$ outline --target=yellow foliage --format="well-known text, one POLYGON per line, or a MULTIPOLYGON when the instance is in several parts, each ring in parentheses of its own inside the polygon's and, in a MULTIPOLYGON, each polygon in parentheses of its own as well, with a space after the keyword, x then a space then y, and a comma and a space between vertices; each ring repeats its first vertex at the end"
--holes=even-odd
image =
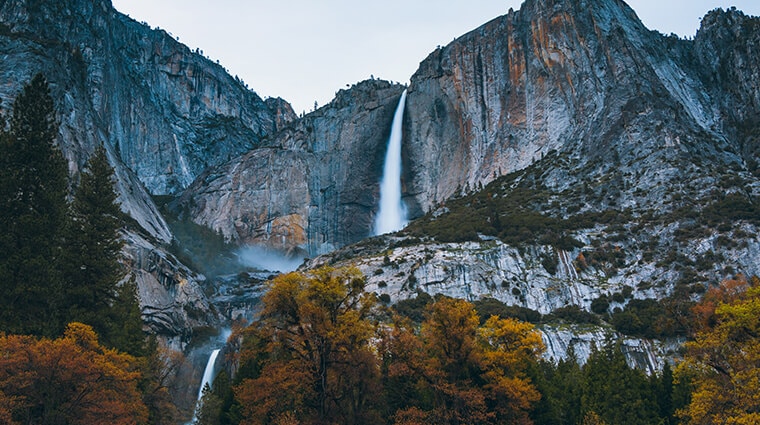
MULTIPOLYGON (((693 390, 691 403, 678 414, 692 424, 716 423, 739 424, 760 423, 758 415, 760 411, 760 287, 755 283, 743 292, 733 291, 727 302, 719 301, 714 309, 714 325, 704 327, 694 340, 686 344, 687 352, 684 362, 678 366, 678 374, 692 377, 693 390)), ((738 285, 730 285, 734 288, 738 285)))

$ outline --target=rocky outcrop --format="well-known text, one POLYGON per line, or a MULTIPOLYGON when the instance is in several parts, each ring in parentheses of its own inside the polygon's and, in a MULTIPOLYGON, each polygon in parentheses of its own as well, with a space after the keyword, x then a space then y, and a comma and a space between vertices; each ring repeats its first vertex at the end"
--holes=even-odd
MULTIPOLYGON (((668 211, 678 207, 670 195, 684 188, 684 197, 706 198, 720 178, 721 169, 755 170, 757 136, 749 122, 757 116, 756 55, 754 28, 758 21, 735 11, 711 11, 694 42, 647 30, 628 6, 620 0, 528 0, 519 11, 509 12, 428 55, 411 79, 404 124, 404 198, 413 219, 455 196, 479 189, 496 178, 527 167, 552 152, 559 152, 564 162, 548 167, 540 183, 557 192, 595 187, 598 181, 612 181, 596 194, 597 200, 579 199, 588 209, 631 208, 668 211)), ((190 205, 189 199, 205 191, 188 216, 224 233, 230 239, 285 248, 302 247, 312 256, 368 235, 376 190, 365 184, 351 186, 363 190, 345 213, 337 212, 347 199, 328 184, 321 184, 320 195, 332 200, 321 201, 314 197, 316 185, 306 177, 309 149, 299 146, 313 121, 318 127, 320 114, 342 108, 340 99, 267 142, 267 148, 213 171, 187 191, 183 205, 190 205), (294 174, 293 182, 258 177, 268 168, 271 163, 275 175, 282 175, 288 167, 294 174), (290 168, 274 158, 286 154, 299 165, 290 168), (293 197, 281 194, 286 186, 304 200, 297 206, 293 197), (236 176, 251 175, 240 180, 223 177, 234 169, 236 176)), ((332 155, 332 159, 359 178, 375 182, 381 159, 377 147, 369 155, 351 156, 332 155)), ((387 134, 388 115, 374 114, 345 125, 371 126, 373 135, 387 134)), ((321 147, 328 153, 343 146, 329 143, 321 147)), ((364 137, 350 137, 351 142, 367 147, 364 137)), ((347 118, 335 115, 331 127, 347 118)))
POLYGON ((209 302, 201 287, 206 278, 192 271, 180 263, 177 259, 153 242, 137 233, 128 231, 124 236, 123 262, 129 272, 125 279, 133 279, 137 285, 139 301, 145 326, 150 333, 159 336, 165 345, 179 351, 183 350, 193 337, 193 330, 219 326, 225 319, 209 302))
POLYGON ((726 11, 716 9, 706 15, 694 41, 694 58, 705 86, 710 92, 712 98, 718 106, 722 131, 728 133, 738 149, 742 151, 751 169, 756 170, 760 147, 760 133, 756 130, 760 125, 760 63, 757 59, 760 55, 760 20, 756 17, 749 17, 733 8, 726 11))
POLYGON ((115 187, 121 207, 142 229, 130 223, 131 229, 126 231, 125 261, 138 286, 143 314, 149 329, 177 347, 187 343, 194 328, 218 324, 220 319, 199 287, 204 277, 195 274, 166 252, 164 247, 172 240, 172 233, 150 195, 173 194, 186 187, 206 168, 238 156, 259 145, 261 140, 286 126, 296 118, 289 104, 281 99, 262 100, 241 81, 229 75, 223 67, 192 51, 164 31, 136 22, 114 10, 109 0, 74 0, 56 1, 0 0, 0 80, 0 98, 7 109, 23 85, 37 73, 43 73, 49 82, 58 115, 60 135, 57 141, 67 159, 72 182, 76 183, 80 170, 96 147, 105 146, 109 160, 115 170, 115 187))
POLYGON ((265 142, 263 146, 201 175, 182 195, 174 207, 196 222, 220 231, 227 238, 240 244, 256 244, 287 252, 302 252, 311 255, 327 252, 341 246, 361 240, 370 234, 379 194, 378 184, 382 171, 382 163, 394 111, 404 87, 381 81, 364 81, 347 90, 340 90, 331 103, 307 115, 265 142))

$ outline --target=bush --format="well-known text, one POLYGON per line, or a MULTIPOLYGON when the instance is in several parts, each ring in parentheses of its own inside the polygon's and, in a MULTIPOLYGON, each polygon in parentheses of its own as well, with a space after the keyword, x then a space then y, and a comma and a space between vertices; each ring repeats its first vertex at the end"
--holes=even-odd
POLYGON ((582 309, 576 305, 562 307, 554 310, 549 317, 552 318, 561 320, 572 323, 583 324, 592 324, 596 325, 600 324, 600 320, 598 317, 591 313, 582 309))
POLYGON ((424 312, 427 305, 433 302, 433 298, 428 294, 424 292, 418 291, 416 297, 397 302, 394 307, 397 313, 410 319, 415 322, 420 323, 424 320, 424 312))
POLYGON ((519 306, 509 306, 498 300, 490 297, 487 297, 482 299, 478 300, 473 303, 482 323, 492 316, 498 316, 502 318, 513 318, 525 322, 536 323, 540 323, 542 319, 542 315, 537 311, 527 308, 519 306))
POLYGON ((609 307, 609 302, 608 298, 604 295, 600 296, 600 297, 593 300, 590 307, 592 312, 599 314, 605 314, 609 307))

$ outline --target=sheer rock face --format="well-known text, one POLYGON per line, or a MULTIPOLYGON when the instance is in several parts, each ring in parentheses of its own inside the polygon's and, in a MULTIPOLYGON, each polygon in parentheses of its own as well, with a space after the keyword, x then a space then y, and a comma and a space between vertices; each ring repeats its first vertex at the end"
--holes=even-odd
POLYGON ((75 168, 83 163, 82 153, 104 141, 113 146, 119 158, 139 179, 152 194, 173 194, 185 188, 208 166, 218 164, 256 147, 261 139, 296 118, 288 103, 277 99, 263 100, 223 68, 181 44, 163 30, 154 30, 115 11, 107 0, 92 1, 72 0, 61 2, 45 2, 26 0, 5 0, 0 3, 1 47, 5 56, 0 71, 6 84, 0 90, 0 94, 6 105, 33 74, 43 72, 50 82, 61 118, 62 134, 61 142, 75 168))
MULTIPOLYGON (((591 203, 592 209, 620 208, 671 209, 670 198, 674 185, 688 184, 696 197, 706 196, 717 183, 712 171, 751 164, 760 141, 755 124, 758 114, 757 20, 735 11, 711 11, 695 40, 682 40, 647 30, 628 6, 620 0, 528 0, 521 9, 499 17, 428 55, 410 81, 404 125, 403 196, 413 219, 456 195, 475 190, 500 176, 525 168, 556 150, 568 160, 548 170, 540 183, 557 192, 579 188, 616 173, 613 196, 591 203)), ((204 193, 189 211, 189 218, 223 232, 230 239, 246 243, 262 243, 285 249, 303 249, 313 256, 369 235, 377 198, 375 185, 381 165, 380 151, 391 125, 387 111, 394 102, 388 99, 383 114, 351 115, 360 109, 346 109, 338 102, 311 114, 267 143, 269 151, 250 153, 245 161, 235 160, 210 173, 213 187, 199 181, 185 193, 183 205, 191 205, 190 199, 204 193), (281 164, 277 155, 290 155, 303 164, 312 164, 312 143, 327 152, 320 157, 340 163, 298 168, 291 182, 266 175, 266 163, 281 164), (332 185, 312 176, 333 173, 332 167, 339 167, 339 182, 348 170, 369 183, 349 184, 358 191, 347 198, 340 183, 332 185), (370 128, 374 137, 369 150, 367 138, 318 129, 356 126, 370 128), (301 205, 294 205, 292 196, 273 195, 292 188, 300 193, 301 205), (219 178, 234 169, 237 176, 248 175, 247 179, 219 178), (345 155, 347 143, 361 144, 345 155), (324 113, 341 110, 329 117, 324 113), (305 130, 314 127, 314 136, 305 130)), ((369 97, 350 91, 358 103, 369 97)), ((277 175, 284 174, 283 165, 275 165, 277 175)))
MULTIPOLYGON (((578 157, 577 166, 593 158, 638 165, 639 169, 659 167, 662 162, 677 156, 679 152, 658 152, 663 146, 691 155, 708 149, 719 156, 729 136, 720 124, 736 99, 730 95, 720 109, 715 99, 724 97, 724 89, 739 92, 748 108, 742 115, 751 116, 757 105, 757 79, 751 76, 757 72, 756 48, 752 53, 746 40, 758 36, 736 34, 747 30, 747 20, 735 13, 713 12, 695 41, 680 40, 647 30, 629 7, 619 0, 536 0, 525 2, 521 10, 499 17, 430 54, 413 77, 409 92, 407 130, 410 192, 425 210, 468 188, 474 189, 498 176, 524 168, 552 150, 570 152, 578 157), (719 88, 713 82, 719 68, 734 69, 719 88), (710 61, 714 72, 700 62, 710 61), (707 34, 727 31, 731 36, 707 34), (735 22, 728 29, 721 21, 735 22), (721 39, 717 44, 704 39, 721 39)), ((655 187, 665 181, 648 175, 641 184, 655 187)), ((733 161, 738 158, 723 154, 719 161, 733 161)))
POLYGON ((379 182, 393 114, 403 88, 383 81, 365 81, 347 90, 341 90, 330 104, 307 115, 265 142, 265 146, 254 150, 221 166, 213 168, 199 178, 183 194, 174 207, 199 223, 220 231, 227 238, 241 244, 256 244, 287 252, 297 251, 311 255, 330 251, 340 246, 359 241, 370 234, 379 195, 379 182))

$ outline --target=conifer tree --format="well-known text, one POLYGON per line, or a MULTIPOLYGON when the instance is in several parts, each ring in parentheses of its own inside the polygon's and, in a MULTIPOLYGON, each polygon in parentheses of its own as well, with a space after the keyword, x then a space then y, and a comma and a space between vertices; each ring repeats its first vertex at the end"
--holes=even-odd
POLYGON ((140 314, 136 296, 136 286, 132 282, 119 286, 123 273, 118 261, 123 244, 119 231, 122 224, 116 195, 113 189, 113 170, 108 162, 105 150, 101 147, 94 152, 81 176, 81 181, 75 193, 71 209, 72 220, 69 229, 64 259, 66 304, 68 309, 66 321, 78 321, 89 324, 100 334, 104 343, 134 355, 141 355, 144 337, 141 330, 140 314))
POLYGON ((61 152, 55 145, 57 129, 54 113, 54 106, 46 79, 39 73, 23 89, 14 102, 9 128, 0 138, 0 156, 2 160, 0 174, 0 329, 11 332, 52 336, 61 332, 63 325, 58 314, 61 306, 56 303, 62 286, 59 269, 61 238, 67 215, 67 174, 66 163, 61 152))

